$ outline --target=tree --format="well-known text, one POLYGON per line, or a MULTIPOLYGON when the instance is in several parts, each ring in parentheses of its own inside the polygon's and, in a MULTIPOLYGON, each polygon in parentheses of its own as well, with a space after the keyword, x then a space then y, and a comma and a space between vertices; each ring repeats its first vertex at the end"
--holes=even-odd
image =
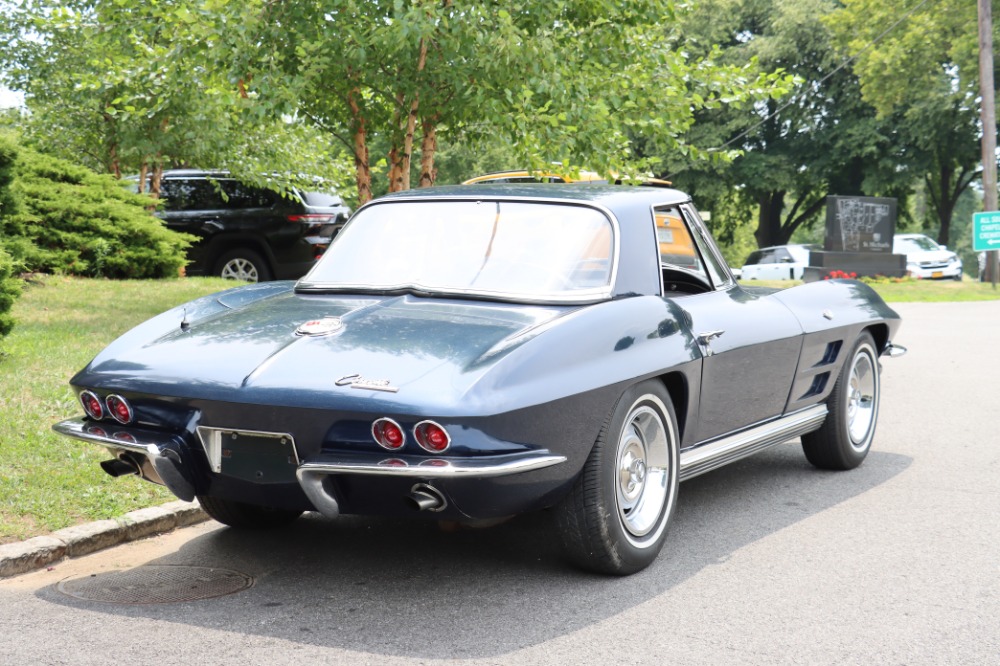
MULTIPOLYGON (((958 0, 945 0, 921 5, 912 0, 902 7, 877 0, 844 0, 843 8, 831 14, 828 21, 846 51, 860 53, 853 67, 860 79, 863 98, 874 106, 881 118, 893 115, 900 119, 901 132, 909 149, 907 169, 924 183, 939 225, 938 243, 948 244, 955 206, 976 178, 979 159, 978 83, 976 5, 958 0), (902 15, 906 18, 874 44, 875 38, 902 15)), ((994 12, 1000 6, 1000 2, 994 2, 994 12)))
POLYGON ((730 109, 711 110, 699 115, 690 140, 699 144, 738 148, 742 154, 729 164, 706 165, 673 159, 671 178, 713 211, 713 222, 723 239, 732 236, 737 225, 751 216, 756 218, 755 238, 759 247, 787 244, 795 233, 819 220, 828 194, 881 194, 905 197, 908 182, 897 172, 899 136, 892 119, 880 119, 862 99, 857 79, 848 68, 838 69, 843 60, 823 19, 837 8, 836 0, 703 0, 685 24, 693 49, 705 50, 712 44, 720 44, 725 61, 741 61, 755 56, 766 71, 781 68, 798 76, 800 83, 788 99, 757 104, 752 114, 730 109))
POLYGON ((0 33, 8 38, 0 50, 4 83, 26 92, 30 116, 21 123, 28 143, 38 149, 116 176, 141 173, 140 188, 150 181, 152 194, 156 197, 163 168, 192 165, 202 168, 227 168, 245 178, 280 188, 315 176, 342 181, 339 152, 331 153, 313 130, 292 118, 257 118, 246 114, 248 105, 222 73, 206 66, 210 44, 201 41, 197 26, 204 3, 194 0, 171 0, 140 4, 119 0, 42 1, 1 6, 0 33))
POLYGON ((779 94, 787 82, 776 74, 758 75, 753 61, 721 66, 708 55, 692 59, 684 52, 672 5, 650 0, 604 1, 558 0, 517 10, 492 3, 454 3, 449 0, 416 0, 406 3, 383 0, 316 0, 284 2, 218 0, 212 4, 213 21, 200 22, 203 40, 220 43, 219 55, 230 64, 230 77, 265 114, 302 114, 340 139, 354 156, 359 202, 365 202, 372 194, 372 137, 387 146, 390 191, 406 188, 418 130, 421 134, 421 186, 435 181, 434 157, 438 131, 487 133, 511 146, 526 164, 536 167, 557 161, 626 174, 650 168, 660 157, 639 158, 631 151, 630 136, 641 135, 658 150, 700 155, 698 148, 682 138, 698 109, 751 103, 779 94))

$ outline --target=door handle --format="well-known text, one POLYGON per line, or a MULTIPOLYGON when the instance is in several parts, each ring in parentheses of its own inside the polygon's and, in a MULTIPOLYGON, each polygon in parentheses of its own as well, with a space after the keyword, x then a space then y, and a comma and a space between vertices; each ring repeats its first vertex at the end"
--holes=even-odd
POLYGON ((719 337, 726 332, 723 330, 716 330, 714 331, 710 331, 699 334, 696 338, 700 348, 705 356, 710 356, 714 354, 709 343, 714 339, 719 337))

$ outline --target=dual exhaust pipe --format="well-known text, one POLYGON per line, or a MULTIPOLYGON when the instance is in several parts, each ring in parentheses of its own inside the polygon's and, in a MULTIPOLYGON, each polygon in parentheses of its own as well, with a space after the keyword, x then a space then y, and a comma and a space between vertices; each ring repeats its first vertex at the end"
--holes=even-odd
MULTIPOLYGON (((297 475, 300 486, 317 511, 328 518, 335 518, 341 513, 329 475, 306 468, 299 468, 297 475)), ((449 505, 442 491, 428 483, 417 483, 411 487, 410 491, 403 499, 407 506, 417 511, 441 512, 449 505)))

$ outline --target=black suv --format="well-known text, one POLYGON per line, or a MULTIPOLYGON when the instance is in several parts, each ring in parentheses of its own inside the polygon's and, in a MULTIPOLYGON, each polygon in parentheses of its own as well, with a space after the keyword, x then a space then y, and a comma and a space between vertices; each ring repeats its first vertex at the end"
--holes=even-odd
POLYGON ((212 275, 255 282, 276 279, 298 279, 310 269, 346 221, 351 211, 335 193, 294 191, 287 199, 273 191, 243 184, 225 173, 193 170, 165 170, 161 182, 161 197, 165 205, 157 213, 172 230, 193 234, 201 239, 188 250, 189 263, 186 270, 188 275, 212 275))

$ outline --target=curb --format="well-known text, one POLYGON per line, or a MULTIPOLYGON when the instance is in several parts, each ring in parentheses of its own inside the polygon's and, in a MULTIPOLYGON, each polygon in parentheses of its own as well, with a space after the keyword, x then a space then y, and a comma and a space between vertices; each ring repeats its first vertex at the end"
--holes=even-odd
POLYGON ((35 537, 22 542, 0 545, 0 579, 30 572, 67 558, 75 558, 117 545, 205 521, 208 517, 197 503, 175 501, 164 505, 132 511, 116 519, 98 521, 65 528, 44 536, 35 537))

